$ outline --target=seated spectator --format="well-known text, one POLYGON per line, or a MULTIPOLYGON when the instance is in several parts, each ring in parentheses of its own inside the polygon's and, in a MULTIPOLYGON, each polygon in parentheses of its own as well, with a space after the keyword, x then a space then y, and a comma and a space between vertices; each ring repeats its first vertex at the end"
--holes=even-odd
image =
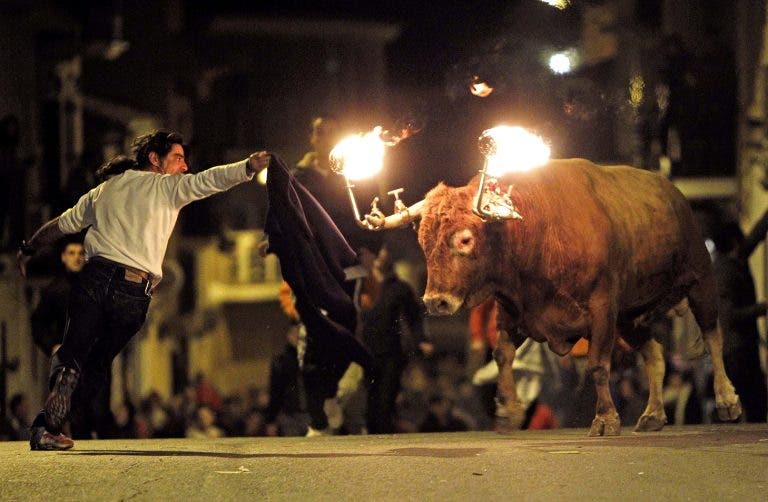
POLYGON ((449 398, 438 394, 430 398, 429 405, 429 413, 421 427, 421 432, 456 432, 469 430, 467 423, 455 415, 453 403, 449 398))
POLYGON ((270 435, 276 435, 276 432, 272 434, 268 434, 266 428, 266 421, 263 413, 256 408, 252 408, 246 415, 243 421, 243 436, 252 437, 270 435))
POLYGON ((216 419, 216 414, 212 409, 205 405, 199 405, 197 412, 197 418, 195 422, 187 428, 185 437, 194 439, 217 438, 224 437, 224 432, 222 429, 215 425, 216 419))

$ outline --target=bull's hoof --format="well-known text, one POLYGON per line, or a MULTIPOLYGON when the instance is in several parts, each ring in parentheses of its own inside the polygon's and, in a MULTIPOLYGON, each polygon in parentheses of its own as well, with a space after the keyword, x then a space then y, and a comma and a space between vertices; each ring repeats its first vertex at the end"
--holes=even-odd
POLYGON ((511 435, 521 427, 515 424, 506 417, 496 417, 494 425, 494 431, 499 434, 507 435, 511 435))
POLYGON ((655 416, 651 415, 642 415, 639 419, 633 432, 647 432, 660 431, 664 426, 667 422, 665 414, 660 417, 655 416))
POLYGON ((716 406, 718 417, 721 421, 734 421, 738 420, 742 413, 742 407, 738 396, 737 394, 735 402, 728 403, 724 402, 718 402, 716 406))
POLYGON ((501 406, 497 406, 494 430, 498 433, 503 434, 511 434, 521 428, 525 418, 525 411, 519 407, 515 407, 511 409, 501 406))
POLYGON ((621 425, 618 415, 611 417, 597 415, 593 421, 589 433, 589 437, 608 436, 616 436, 620 435, 620 429, 621 425))

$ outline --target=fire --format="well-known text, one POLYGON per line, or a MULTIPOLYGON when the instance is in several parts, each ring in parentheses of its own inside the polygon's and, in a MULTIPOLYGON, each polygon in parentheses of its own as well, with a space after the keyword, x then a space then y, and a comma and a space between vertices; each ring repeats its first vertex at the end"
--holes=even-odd
POLYGON ((521 127, 499 126, 483 132, 478 141, 481 152, 486 158, 487 162, 486 168, 489 176, 497 177, 510 172, 527 171, 546 163, 550 159, 551 150, 541 137, 534 134, 521 127))
POLYGON ((479 97, 486 97, 492 93, 494 89, 489 85, 485 82, 481 80, 478 76, 474 76, 473 80, 469 87, 472 94, 479 97))
POLYGON ((566 8, 570 4, 570 0, 540 0, 549 5, 557 8, 562 10, 566 8))
POLYGON ((342 140, 334 147, 330 154, 331 169, 335 172, 342 175, 351 180, 360 180, 374 176, 382 169, 385 147, 393 147, 403 140, 421 131, 415 124, 408 123, 400 131, 399 135, 393 134, 379 126, 374 127, 373 131, 352 135, 342 140))
POLYGON ((364 179, 375 175, 382 169, 385 147, 389 142, 384 142, 382 127, 378 126, 368 133, 349 136, 338 143, 332 150, 330 154, 331 167, 333 171, 343 175, 347 178, 353 180, 364 179))

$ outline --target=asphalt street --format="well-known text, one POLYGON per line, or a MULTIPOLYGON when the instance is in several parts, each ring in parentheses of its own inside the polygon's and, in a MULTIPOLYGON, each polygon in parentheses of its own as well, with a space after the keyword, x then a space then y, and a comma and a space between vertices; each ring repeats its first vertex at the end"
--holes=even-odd
POLYGON ((620 437, 588 438, 586 428, 551 431, 519 431, 507 437, 491 432, 300 438, 256 438, 77 441, 74 449, 66 452, 30 452, 25 442, 0 442, 0 500, 184 500, 334 500, 438 500, 442 501, 463 500, 649 500, 768 501, 768 425, 734 425, 667 427, 661 432, 638 435, 625 428, 620 437))

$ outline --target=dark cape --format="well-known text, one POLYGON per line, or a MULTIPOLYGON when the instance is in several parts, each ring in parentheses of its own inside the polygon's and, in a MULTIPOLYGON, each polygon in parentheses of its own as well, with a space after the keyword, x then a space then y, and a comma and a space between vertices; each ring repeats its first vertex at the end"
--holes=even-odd
POLYGON ((269 202, 265 226, 269 241, 268 252, 273 252, 278 256, 283 277, 292 289, 296 299, 296 307, 307 332, 307 346, 304 362, 305 383, 328 397, 335 395, 338 381, 352 361, 358 362, 370 376, 371 355, 354 336, 357 315, 353 301, 355 282, 345 280, 344 268, 360 264, 358 258, 325 210, 317 201, 291 174, 282 159, 273 154, 268 168, 267 187, 269 202))

